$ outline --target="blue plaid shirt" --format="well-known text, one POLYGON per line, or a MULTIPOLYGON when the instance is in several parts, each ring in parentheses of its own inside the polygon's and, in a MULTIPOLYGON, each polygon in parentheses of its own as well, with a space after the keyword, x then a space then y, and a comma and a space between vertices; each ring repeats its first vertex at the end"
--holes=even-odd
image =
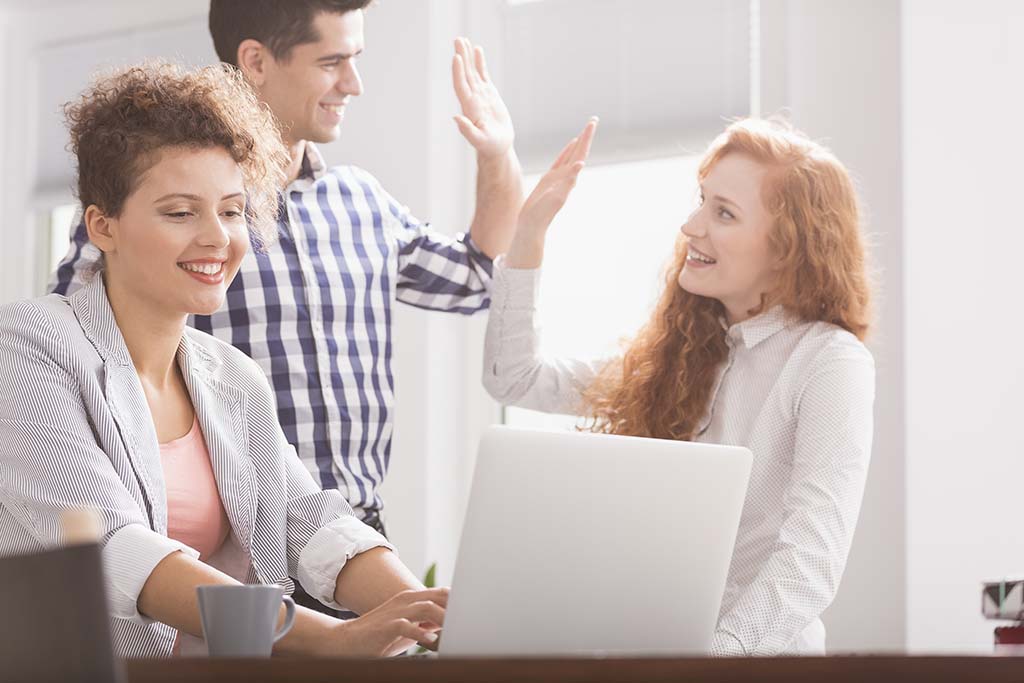
MULTIPOLYGON (((324 488, 338 488, 360 515, 379 510, 383 504, 377 492, 389 467, 393 427, 394 381, 392 370, 392 308, 397 301, 428 309, 470 314, 488 308, 491 263, 466 234, 451 238, 418 221, 366 172, 354 167, 327 168, 316 149, 308 144, 301 175, 282 193, 278 241, 259 254, 250 249, 228 291, 223 307, 211 316, 195 316, 189 323, 237 347, 259 363, 275 389, 280 426, 308 469, 324 488)), ((54 275, 50 290, 66 295, 86 282, 96 271, 100 253, 90 242, 81 220, 73 231, 70 249, 54 275)))

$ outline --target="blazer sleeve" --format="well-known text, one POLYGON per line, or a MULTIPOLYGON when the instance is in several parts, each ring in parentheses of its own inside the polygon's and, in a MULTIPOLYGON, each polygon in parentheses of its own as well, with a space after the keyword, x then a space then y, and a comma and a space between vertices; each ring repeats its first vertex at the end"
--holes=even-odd
POLYGON ((0 505, 5 513, 0 518, 0 550, 5 554, 61 545, 60 512, 72 508, 91 508, 98 513, 101 524, 101 547, 112 617, 150 622, 137 611, 137 599, 152 570, 166 556, 179 550, 197 558, 199 553, 152 530, 148 517, 123 482, 134 473, 117 470, 99 444, 71 368, 76 362, 55 325, 30 301, 0 308, 0 439, 0 505))
POLYGON ((253 377, 257 379, 258 393, 262 398, 256 419, 263 425, 272 425, 284 475, 286 502, 286 551, 289 576, 296 578, 308 594, 334 609, 345 609, 334 601, 337 577, 347 560, 376 546, 396 550, 385 537, 356 517, 351 507, 338 490, 322 490, 302 463, 293 446, 289 444, 278 422, 273 392, 264 374, 255 362, 247 358, 253 377))

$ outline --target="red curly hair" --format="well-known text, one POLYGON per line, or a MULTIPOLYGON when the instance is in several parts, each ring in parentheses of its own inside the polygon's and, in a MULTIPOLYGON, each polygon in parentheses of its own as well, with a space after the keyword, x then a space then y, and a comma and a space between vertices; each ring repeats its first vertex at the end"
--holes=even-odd
MULTIPOLYGON (((780 275, 772 290, 763 294, 761 304, 751 315, 779 305, 796 318, 808 322, 821 321, 837 325, 864 340, 871 323, 871 294, 856 194, 849 173, 831 152, 779 121, 750 119, 733 123, 710 145, 697 174, 702 181, 718 161, 729 154, 744 154, 769 168, 764 189, 766 207, 775 220, 769 238, 772 253, 781 261, 780 275)), ((726 311, 719 301, 687 292, 677 284, 687 255, 687 239, 680 234, 674 256, 665 274, 665 288, 649 320, 628 344, 621 363, 609 363, 584 393, 584 403, 593 420, 590 428, 599 432, 690 441, 707 411, 719 368, 729 353, 721 321, 726 311)))

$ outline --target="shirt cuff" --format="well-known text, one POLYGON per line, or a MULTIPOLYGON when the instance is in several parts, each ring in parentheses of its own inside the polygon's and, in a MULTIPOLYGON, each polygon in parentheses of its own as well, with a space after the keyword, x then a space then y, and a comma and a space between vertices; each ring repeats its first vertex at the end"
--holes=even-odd
POLYGON ((711 645, 709 654, 714 657, 745 656, 746 651, 738 637, 728 631, 721 629, 717 629, 714 634, 711 645))
POLYGON ((461 239, 473 261, 479 265, 487 276, 488 281, 493 275, 493 260, 479 248, 473 240, 469 232, 457 235, 457 239, 461 239))
POLYGON ((345 515, 320 528, 310 539, 300 553, 297 578, 307 593, 328 607, 340 610, 346 609, 334 600, 338 575, 348 560, 361 553, 376 547, 384 547, 395 553, 394 548, 385 537, 353 516, 345 515))
POLYGON ((535 310, 539 292, 541 269, 520 269, 510 268, 505 265, 505 255, 499 255, 494 262, 494 273, 492 287, 492 307, 506 309, 535 310))
POLYGON ((139 612, 137 604, 140 593, 153 570, 164 558, 175 552, 183 552, 190 557, 198 558, 200 554, 197 550, 154 531, 140 524, 132 524, 121 528, 108 539, 102 550, 103 567, 107 578, 109 608, 113 618, 137 620, 147 623, 153 621, 139 612))

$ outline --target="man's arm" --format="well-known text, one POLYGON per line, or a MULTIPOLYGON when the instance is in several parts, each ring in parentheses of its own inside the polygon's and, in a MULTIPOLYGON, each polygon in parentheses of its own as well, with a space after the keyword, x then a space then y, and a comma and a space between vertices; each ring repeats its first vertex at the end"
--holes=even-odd
POLYGON ((452 66, 453 84, 463 113, 454 118, 461 133, 476 150, 478 163, 475 212, 470 229, 472 240, 483 253, 492 259, 507 250, 514 234, 517 215, 523 199, 523 186, 521 168, 514 150, 514 130, 509 113, 487 71, 483 50, 462 37, 456 40, 452 66))

